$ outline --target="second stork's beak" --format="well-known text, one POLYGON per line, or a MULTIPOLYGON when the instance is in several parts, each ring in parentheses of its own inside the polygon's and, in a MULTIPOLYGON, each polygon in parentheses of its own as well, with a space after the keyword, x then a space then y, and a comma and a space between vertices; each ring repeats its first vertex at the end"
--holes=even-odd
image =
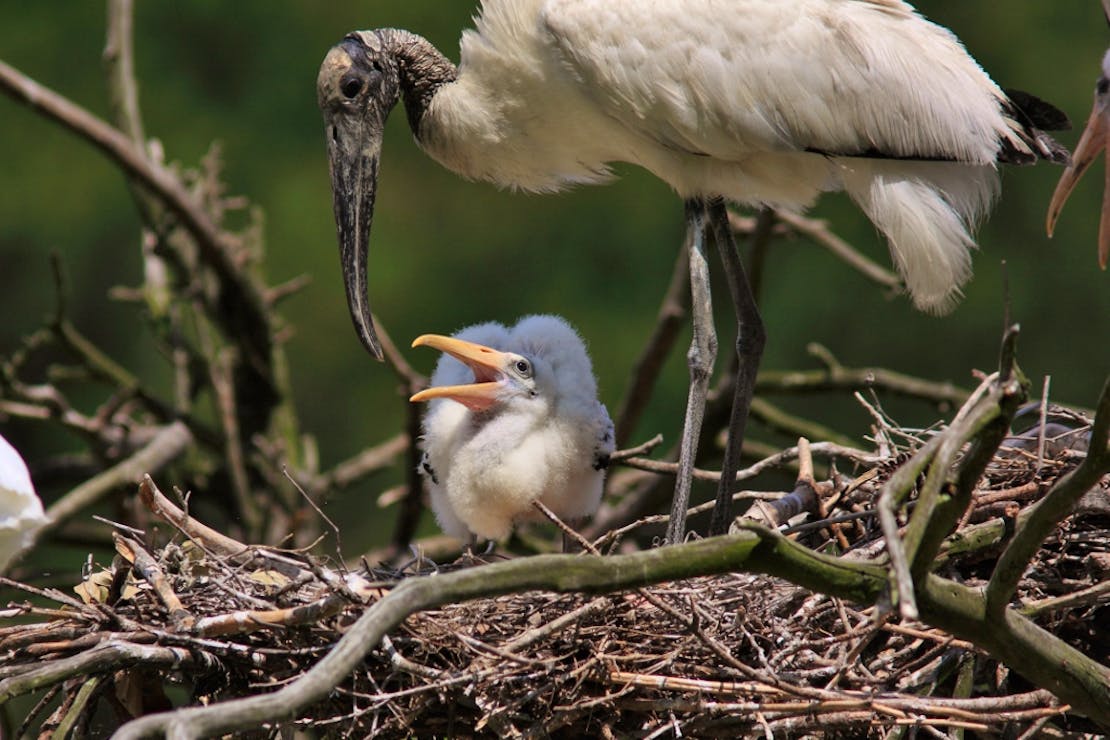
POLYGON ((446 353, 463 363, 474 373, 475 383, 432 387, 415 394, 410 398, 410 402, 421 402, 439 398, 447 398, 457 401, 473 411, 484 411, 495 403, 503 387, 504 368, 512 361, 509 355, 486 346, 442 335, 427 334, 413 340, 412 347, 428 346, 446 353))
POLYGON ((381 52, 379 38, 372 32, 353 33, 330 50, 321 66, 317 83, 318 102, 324 117, 336 225, 344 280, 350 313, 361 342, 378 360, 383 359, 382 349, 373 326, 368 294, 367 265, 369 239, 374 207, 381 147, 385 120, 398 98, 396 76, 388 74, 391 70, 373 61, 381 52))
MULTIPOLYGON (((1053 235, 1056 223, 1065 203, 1083 174, 1107 147, 1107 138, 1110 133, 1110 109, 1105 108, 1105 80, 1100 80, 1099 89, 1096 93, 1095 103, 1087 124, 1076 147, 1071 160, 1057 185, 1049 205, 1046 222, 1046 230, 1049 237, 1053 235)), ((1106 269, 1110 256, 1110 151, 1107 151, 1107 163, 1098 241, 1098 260, 1101 268, 1106 269)))

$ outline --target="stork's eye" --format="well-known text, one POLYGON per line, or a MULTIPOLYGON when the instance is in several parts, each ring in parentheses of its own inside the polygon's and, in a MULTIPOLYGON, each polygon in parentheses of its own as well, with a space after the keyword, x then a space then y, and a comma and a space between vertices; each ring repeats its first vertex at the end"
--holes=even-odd
POLYGON ((355 98, 363 90, 363 80, 357 76, 347 76, 340 81, 340 91, 346 98, 351 99, 355 98))
POLYGON ((1098 79, 1096 88, 1099 95, 1106 95, 1109 90, 1110 92, 1110 81, 1105 77, 1098 79))
POLYGON ((524 359, 518 359, 514 364, 514 368, 518 374, 525 378, 531 377, 532 372, 532 368, 529 362, 524 359))

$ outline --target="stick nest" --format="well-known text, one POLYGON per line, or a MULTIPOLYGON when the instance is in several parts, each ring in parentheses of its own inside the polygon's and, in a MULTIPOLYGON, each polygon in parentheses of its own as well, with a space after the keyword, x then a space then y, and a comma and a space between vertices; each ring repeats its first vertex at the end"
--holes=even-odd
MULTIPOLYGON (((911 728, 939 737, 957 730, 1050 736, 1092 729, 1047 691, 1037 689, 974 646, 929 626, 901 621, 885 604, 861 608, 773 578, 740 573, 678 582, 602 596, 532 592, 464 602, 413 615, 371 652, 356 672, 291 724, 339 736, 415 737, 473 735, 509 737, 884 736, 911 728)), ((241 545, 206 528, 161 496, 149 478, 140 491, 148 509, 177 528, 172 541, 149 549, 133 535, 116 535, 118 555, 111 567, 89 574, 73 596, 6 581, 37 598, 10 605, 6 614, 34 621, 0 629, 0 699, 36 690, 41 698, 23 727, 71 728, 77 737, 142 713, 266 692, 293 680, 318 661, 366 607, 402 578, 433 577, 436 571, 481 565, 476 557, 440 567, 425 561, 346 573, 306 556, 241 545)), ((1036 622, 1104 665, 1110 661, 1110 589, 1110 478, 1104 477, 1047 541, 1021 581, 1016 603, 1036 622)), ((942 549, 938 574, 972 585, 984 583, 1021 510, 1031 505, 1082 457, 1081 436, 1067 434, 1043 453, 1022 442, 1002 448, 979 483, 975 503, 959 524, 959 543, 942 549)), ((924 432, 893 445, 887 435, 872 463, 818 485, 825 507, 794 535, 812 549, 885 563, 886 552, 872 508, 883 484, 921 441, 924 432)))

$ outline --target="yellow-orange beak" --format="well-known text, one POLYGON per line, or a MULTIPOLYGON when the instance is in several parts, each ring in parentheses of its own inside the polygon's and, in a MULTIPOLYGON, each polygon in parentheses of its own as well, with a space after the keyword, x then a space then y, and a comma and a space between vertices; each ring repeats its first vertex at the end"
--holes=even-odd
POLYGON ((437 398, 449 398, 462 404, 473 411, 481 411, 489 408, 495 402, 502 387, 503 370, 511 360, 506 353, 478 344, 442 335, 427 334, 413 340, 412 347, 425 346, 445 352, 466 365, 474 372, 476 382, 469 384, 431 387, 411 396, 409 402, 422 402, 437 398))
MULTIPOLYGON (((1087 169, 1107 146, 1107 138, 1110 133, 1110 111, 1105 110, 1097 100, 1069 164, 1058 183, 1049 205, 1046 222, 1046 230, 1049 237, 1053 234, 1058 217, 1065 203, 1081 177, 1087 169)), ((1108 151, 1098 242, 1098 261, 1101 268, 1106 269, 1110 256, 1110 151, 1108 151)))

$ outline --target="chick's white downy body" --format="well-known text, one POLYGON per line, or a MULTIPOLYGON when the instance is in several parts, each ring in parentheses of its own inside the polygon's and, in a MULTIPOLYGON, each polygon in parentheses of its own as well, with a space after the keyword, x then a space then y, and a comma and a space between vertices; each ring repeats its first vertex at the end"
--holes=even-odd
POLYGON ((413 399, 430 401, 423 423, 424 473, 432 510, 445 533, 464 540, 471 534, 493 540, 506 538, 516 523, 539 517, 532 503, 539 500, 562 519, 577 520, 595 513, 601 499, 605 466, 614 444, 612 421, 598 398, 595 378, 582 340, 566 322, 555 316, 530 316, 509 329, 495 322, 472 326, 451 337, 423 337, 416 342, 444 350, 428 389, 413 399), (439 344, 434 340, 448 340, 454 344, 439 344))

